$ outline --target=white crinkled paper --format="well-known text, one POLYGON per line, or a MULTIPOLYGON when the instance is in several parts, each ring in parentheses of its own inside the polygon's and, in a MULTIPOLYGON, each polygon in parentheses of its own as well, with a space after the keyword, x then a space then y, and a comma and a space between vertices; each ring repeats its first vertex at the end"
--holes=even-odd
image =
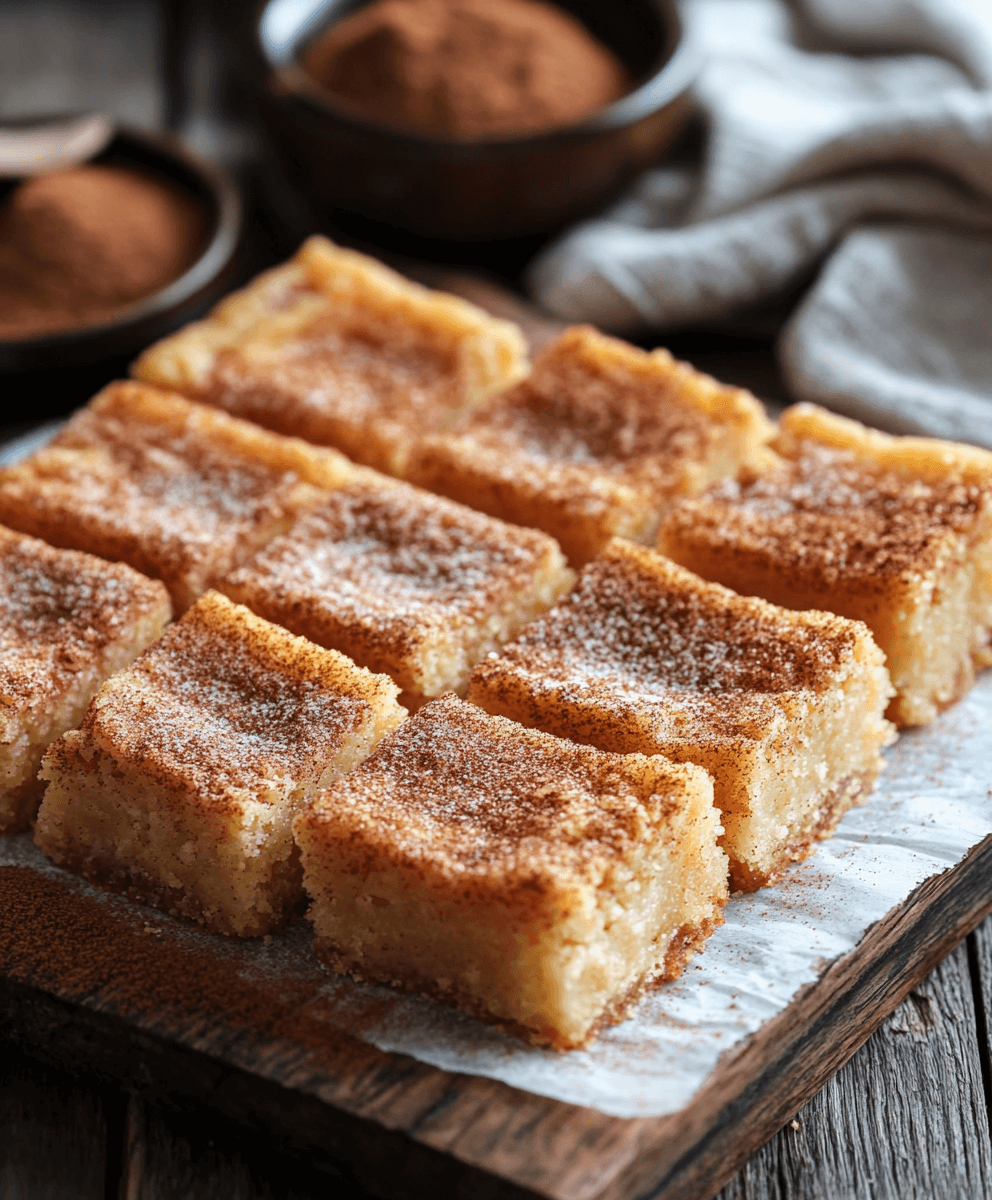
POLYGON ((992 674, 988 671, 968 696, 926 728, 907 732, 886 752, 887 768, 869 802, 845 815, 833 839, 820 844, 814 856, 792 868, 780 885, 729 900, 725 921, 678 981, 645 997, 629 1020, 605 1032, 589 1049, 562 1054, 534 1049, 426 1001, 403 999, 363 1036, 381 1049, 406 1053, 446 1070, 489 1076, 522 1089, 624 1117, 662 1116, 686 1107, 722 1053, 783 1009, 800 988, 816 980, 829 962, 851 951, 870 927, 926 879, 951 867, 992 830, 992 674))
MULTIPOLYGON (((781 884, 729 900, 724 922, 679 980, 644 997, 628 1020, 604 1032, 589 1049, 562 1053, 535 1048, 454 1010, 331 975, 311 1006, 315 1018, 351 1032, 385 1051, 403 1053, 445 1070, 489 1077, 524 1090, 624 1117, 662 1116, 686 1107, 722 1054, 784 1008, 802 987, 816 980, 830 962, 852 951, 866 931, 926 879, 955 865, 992 830, 992 671, 986 671, 969 694, 927 727, 906 732, 886 752, 887 766, 868 802, 845 815, 833 839, 820 843, 814 856, 790 869, 781 884)), ((279 978, 315 966, 305 921, 269 941, 232 942, 155 913, 156 923, 193 948, 210 947, 238 960, 245 977, 279 978)), ((27 865, 47 874, 62 875, 25 836, 0 839, 0 865, 27 865)), ((28 448, 24 442, 0 450, 0 462, 21 458, 28 448)), ((40 443, 54 432, 49 427, 35 436, 40 443)), ((106 903, 128 905, 128 900, 106 896, 106 903)))
MULTIPOLYGON (((623 1117, 657 1117, 686 1108, 721 1055, 787 1006, 801 988, 817 979, 831 961, 852 951, 867 930, 927 878, 951 868, 992 830, 992 672, 987 672, 970 694, 928 727, 907 733, 887 752, 888 766, 869 802, 845 815, 834 838, 821 844, 813 857, 791 869, 781 884, 729 901, 725 922, 677 981, 646 996, 626 1022, 607 1030, 589 1049, 562 1053, 535 1048, 452 1009, 331 975, 308 1007, 308 1016, 368 1041, 382 1050, 406 1054, 445 1070, 489 1077, 531 1092, 623 1117)), ((156 928, 200 952, 206 946, 237 961, 246 980, 267 979, 276 991, 280 979, 315 969, 305 921, 267 943, 258 939, 235 943, 155 913, 156 928)), ((26 865, 50 875, 62 875, 25 836, 0 840, 0 865, 26 865)), ((130 902, 86 888, 114 906, 130 902)), ((229 1057, 239 1060, 233 1041, 229 1057)))

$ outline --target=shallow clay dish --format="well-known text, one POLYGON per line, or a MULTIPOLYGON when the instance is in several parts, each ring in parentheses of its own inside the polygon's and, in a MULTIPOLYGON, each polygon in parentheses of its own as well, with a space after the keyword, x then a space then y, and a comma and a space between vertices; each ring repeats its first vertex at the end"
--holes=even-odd
POLYGON ((116 374, 121 374, 139 350, 202 313, 233 285, 242 224, 242 206, 237 188, 225 173, 189 152, 174 137, 121 128, 106 150, 92 161, 130 167, 170 182, 197 200, 207 213, 207 231, 200 257, 181 275, 159 291, 124 308, 111 320, 32 338, 0 342, 0 422, 31 419, 48 412, 65 411, 86 399, 89 392, 116 374))

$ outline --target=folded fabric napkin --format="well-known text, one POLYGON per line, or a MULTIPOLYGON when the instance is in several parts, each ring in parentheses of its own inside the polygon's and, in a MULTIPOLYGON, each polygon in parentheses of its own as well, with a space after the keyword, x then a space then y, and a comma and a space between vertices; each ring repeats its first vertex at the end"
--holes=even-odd
POLYGON ((683 9, 688 31, 705 56, 694 94, 708 126, 701 162, 651 171, 615 208, 563 235, 534 263, 529 280, 536 299, 557 316, 629 335, 702 324, 732 326, 757 310, 800 296, 778 338, 781 372, 796 398, 816 401, 885 429, 950 437, 992 447, 992 0, 805 0, 789 8, 782 0, 694 0, 683 9))

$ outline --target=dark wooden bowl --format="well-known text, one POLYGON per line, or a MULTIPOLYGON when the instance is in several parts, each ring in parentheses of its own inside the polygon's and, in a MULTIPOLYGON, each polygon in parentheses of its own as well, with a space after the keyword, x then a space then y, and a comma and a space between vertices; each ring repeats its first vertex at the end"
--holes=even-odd
POLYGON ((125 372, 129 362, 146 346, 204 312, 233 285, 242 226, 242 208, 238 189, 227 174, 196 156, 169 135, 121 128, 108 148, 94 162, 132 167, 172 183, 197 200, 208 214, 208 230, 201 255, 181 276, 159 291, 131 305, 109 321, 27 339, 0 342, 0 422, 22 421, 73 408, 104 382, 125 372))
POLYGON ((317 33, 362 5, 361 0, 270 0, 262 6, 254 26, 255 48, 263 74, 260 90, 261 112, 276 145, 304 190, 318 203, 425 237, 472 241, 499 239, 550 231, 588 213, 618 194, 635 175, 659 158, 681 130, 689 110, 688 90, 697 70, 697 56, 686 40, 674 1, 655 0, 562 0, 561 6, 574 14, 627 64, 636 85, 627 95, 580 122, 543 133, 499 140, 433 137, 378 125, 342 108, 298 64, 299 52, 317 33))

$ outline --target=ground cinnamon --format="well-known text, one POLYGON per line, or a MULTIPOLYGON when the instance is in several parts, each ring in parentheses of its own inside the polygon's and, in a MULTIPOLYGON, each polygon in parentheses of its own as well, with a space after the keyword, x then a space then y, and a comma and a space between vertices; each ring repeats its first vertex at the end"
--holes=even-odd
POLYGON ((181 274, 198 257, 206 235, 206 214, 198 203, 171 185, 122 167, 90 165, 31 178, 17 186, 0 209, 0 340, 10 340, 36 336, 107 320, 126 306, 157 291, 181 274))
POLYGON ((575 121, 620 97, 631 83, 620 59, 594 38, 579 21, 544 0, 380 0, 332 26, 303 52, 302 65, 336 99, 380 123, 427 132, 475 138, 525 134, 575 121))

